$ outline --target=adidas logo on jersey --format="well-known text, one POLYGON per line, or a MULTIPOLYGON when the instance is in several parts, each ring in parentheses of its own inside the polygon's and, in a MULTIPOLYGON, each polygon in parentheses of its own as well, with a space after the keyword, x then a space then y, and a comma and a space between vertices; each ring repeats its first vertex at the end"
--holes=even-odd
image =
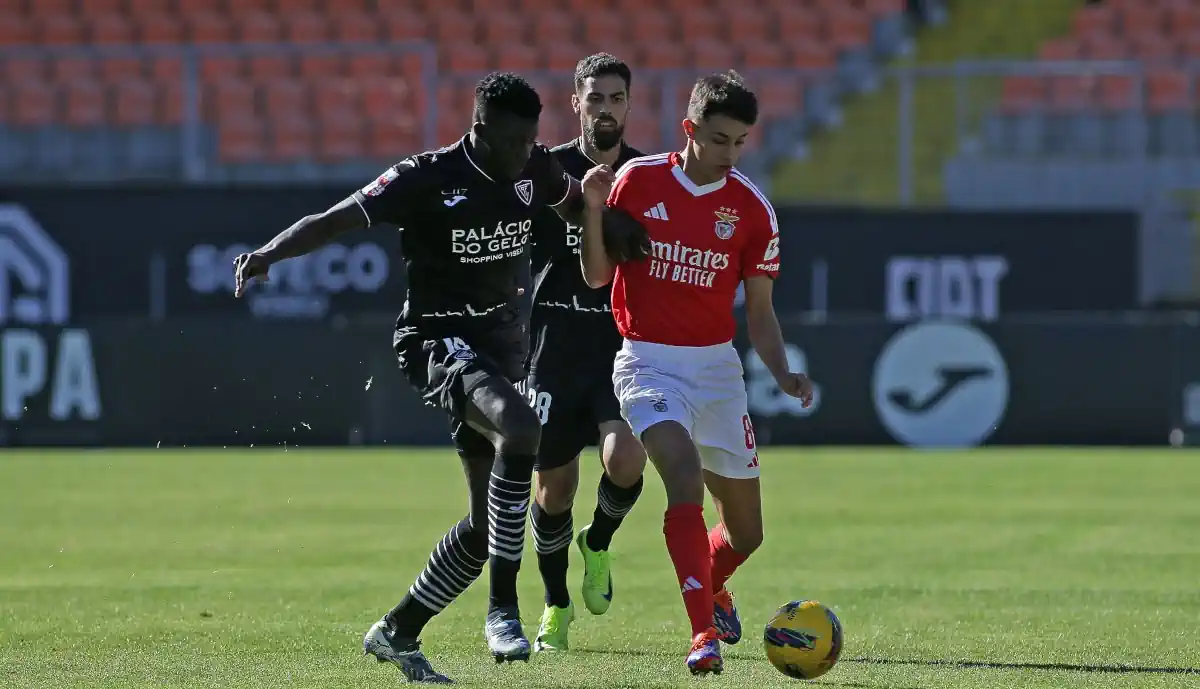
POLYGON ((691 591, 700 590, 702 587, 701 583, 693 576, 688 576, 685 580, 681 588, 681 592, 684 593, 691 591))
POLYGON ((661 201, 656 206, 646 211, 643 215, 647 218, 655 219, 664 221, 669 220, 665 206, 661 201))

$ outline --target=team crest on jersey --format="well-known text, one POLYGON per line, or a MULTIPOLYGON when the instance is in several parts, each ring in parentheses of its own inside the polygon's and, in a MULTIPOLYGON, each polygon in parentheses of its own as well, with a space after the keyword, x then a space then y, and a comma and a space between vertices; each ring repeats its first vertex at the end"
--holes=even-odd
POLYGON ((399 177, 398 167, 413 167, 412 161, 405 160, 389 169, 375 180, 363 188, 361 191, 365 196, 376 197, 383 193, 387 185, 399 177))
POLYGON ((520 200, 528 206, 532 203, 532 198, 533 184, 531 180, 521 180, 514 183, 514 188, 520 200))
POLYGON ((714 212, 717 219, 715 226, 715 233, 719 239, 726 240, 732 237, 736 229, 735 224, 740 218, 736 214, 736 210, 724 207, 714 212))

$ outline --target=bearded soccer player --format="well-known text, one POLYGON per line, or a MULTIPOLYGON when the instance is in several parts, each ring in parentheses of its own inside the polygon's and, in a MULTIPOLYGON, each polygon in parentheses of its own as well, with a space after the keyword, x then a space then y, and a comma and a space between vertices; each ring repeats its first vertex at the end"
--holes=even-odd
POLYGON ((757 98, 734 71, 701 78, 693 87, 683 128, 688 140, 684 151, 634 159, 615 175, 603 166, 588 172, 583 184, 587 206, 582 245, 583 276, 592 288, 612 282, 612 310, 624 342, 614 364, 613 381, 622 412, 664 481, 668 503, 663 529, 691 624, 692 644, 685 663, 695 675, 722 671, 721 642, 735 643, 741 638, 741 622, 725 582, 761 543, 763 535, 758 461, 740 360, 731 342, 735 333, 733 305, 738 284, 743 282, 749 339, 783 391, 811 405, 812 386, 806 375, 790 372, 772 300, 773 281, 779 270, 779 233, 774 209, 754 184, 734 167, 758 114, 757 98), (651 257, 617 263, 604 253, 602 217, 606 205, 638 218, 651 236, 651 257), (705 486, 714 498, 720 522, 708 532, 702 510, 705 486))
MULTIPOLYGON (((563 651, 568 649, 568 626, 576 614, 567 586, 568 555, 573 533, 572 506, 579 480, 579 454, 591 444, 598 445, 604 470, 597 489, 597 503, 591 524, 581 529, 576 542, 584 563, 582 597, 587 610, 597 615, 606 613, 614 595, 608 550, 614 534, 640 494, 646 458, 640 444, 622 418, 611 380, 612 364, 622 341, 613 324, 608 288, 592 289, 582 279, 579 254, 580 225, 564 225, 559 215, 545 210, 534 222, 532 265, 536 274, 531 329, 534 346, 526 392, 543 425, 536 467, 537 486, 530 514, 538 565, 545 587, 545 608, 534 644, 534 651, 563 651)), ((629 106, 631 72, 627 64, 603 52, 583 59, 576 66, 571 104, 580 119, 582 136, 550 151, 567 172, 579 179, 592 167, 603 164, 618 169, 641 154, 622 140, 629 106)))
POLYGON ((581 222, 584 209, 579 185, 536 140, 542 106, 538 94, 524 79, 512 73, 493 73, 477 84, 471 129, 461 140, 445 148, 408 157, 329 210, 300 220, 258 250, 235 258, 236 294, 241 295, 253 278, 266 279, 271 264, 311 252, 346 231, 379 225, 399 227, 408 280, 407 298, 392 338, 402 372, 428 403, 446 410, 468 481, 469 513, 443 537, 405 598, 366 632, 363 651, 398 667, 411 682, 449 683, 450 679, 434 670, 420 649, 418 637, 425 625, 481 575, 485 562, 490 568, 490 601, 483 631, 496 661, 528 660, 531 651, 519 618, 516 582, 523 548, 526 513, 541 432, 541 422, 513 383, 523 379, 528 347, 527 320, 520 305, 518 285, 527 277, 527 248, 533 218, 547 206, 574 222, 581 222))

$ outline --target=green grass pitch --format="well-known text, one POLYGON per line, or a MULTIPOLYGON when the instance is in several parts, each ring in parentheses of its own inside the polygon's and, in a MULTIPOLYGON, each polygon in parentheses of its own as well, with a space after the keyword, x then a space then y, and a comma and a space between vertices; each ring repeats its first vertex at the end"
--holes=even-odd
MULTIPOLYGON (((436 666, 464 684, 485 687, 617 688, 707 686, 770 688, 796 685, 764 661, 760 627, 778 605, 802 597, 831 604, 845 623, 846 645, 841 664, 814 685, 863 689, 1141 687, 1200 687, 1200 619, 1200 453, 1184 450, 984 450, 951 454, 872 449, 769 449, 762 454, 767 525, 766 544, 732 581, 748 631, 742 644, 727 649, 725 675, 695 680, 684 671, 687 624, 660 530, 664 500, 656 475, 614 544, 615 605, 603 618, 582 613, 571 632, 572 653, 497 667, 484 650, 481 631, 487 586, 481 581, 427 629, 424 646, 436 666)), ((0 456, 0 687, 350 688, 398 686, 399 672, 361 656, 361 634, 403 594, 441 533, 466 511, 459 463, 449 450, 4 451, 0 456)), ((530 545, 522 575, 523 608, 531 637, 542 607, 540 582, 530 545)), ((575 526, 586 524, 592 508, 597 462, 588 456, 575 526)), ((573 551, 571 582, 577 591, 581 565, 573 551)))

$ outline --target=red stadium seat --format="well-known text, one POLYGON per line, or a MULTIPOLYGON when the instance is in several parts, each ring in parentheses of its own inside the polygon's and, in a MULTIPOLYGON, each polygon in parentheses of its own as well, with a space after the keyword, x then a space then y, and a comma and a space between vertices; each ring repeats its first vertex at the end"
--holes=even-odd
POLYGON ((344 61, 341 55, 326 53, 302 55, 299 59, 299 73, 302 78, 313 80, 330 79, 344 74, 345 70, 344 61))
MULTIPOLYGON (((89 16, 113 14, 118 14, 124 11, 125 5, 123 0, 78 0, 79 13, 85 16, 89 16)), ((38 5, 44 7, 45 3, 39 2, 38 5)))
POLYGON ((0 14, 0 47, 11 46, 22 46, 34 43, 36 37, 35 28, 32 22, 24 17, 12 15, 6 16, 0 14))
POLYGON ((353 117, 353 113, 347 113, 345 117, 323 121, 317 131, 316 156, 320 162, 336 163, 354 160, 362 157, 366 151, 365 146, 366 132, 363 123, 353 117))
POLYGON ((102 126, 108 122, 105 92, 101 86, 94 82, 74 82, 65 86, 64 104, 66 124, 75 127, 89 127, 102 126))
POLYGON ((329 40, 330 34, 328 20, 320 14, 309 12, 293 12, 283 15, 283 39, 288 43, 296 45, 325 43, 329 40))
POLYGON ((1037 77, 1018 76, 1006 77, 1003 83, 1001 97, 1001 110, 1006 113, 1013 114, 1040 108, 1045 104, 1047 84, 1045 80, 1037 77))
POLYGON ((155 105, 156 93, 152 84, 148 81, 127 79, 115 83, 111 88, 110 93, 113 105, 113 121, 117 126, 134 127, 151 125, 156 123, 156 110, 155 105))
POLYGON ((184 23, 176 16, 168 14, 140 14, 134 16, 135 34, 138 40, 144 43, 153 44, 174 44, 183 42, 185 35, 184 23))
POLYGON ((168 14, 174 12, 174 4, 173 0, 125 0, 125 5, 130 15, 136 19, 147 14, 154 15, 168 14))
POLYGON ((332 21, 333 25, 331 35, 333 39, 339 42, 358 43, 371 43, 377 41, 380 36, 380 29, 379 22, 371 15, 365 13, 351 12, 337 14, 332 21))
POLYGON ((17 125, 43 125, 57 120, 57 99, 55 90, 44 83, 30 82, 23 82, 11 85, 9 90, 12 103, 12 122, 17 125))
POLYGON ((493 69, 505 71, 522 72, 538 70, 543 59, 542 53, 534 47, 523 44, 514 44, 506 45, 502 44, 492 51, 491 65, 493 69))
POLYGON ((267 138, 267 157, 269 161, 283 163, 301 162, 313 157, 315 150, 315 134, 312 124, 306 119, 298 117, 290 117, 286 119, 270 121, 268 125, 267 138))
POLYGON ((528 19, 519 15, 505 12, 482 14, 476 18, 476 33, 484 45, 491 45, 499 49, 528 45, 527 30, 529 23, 528 19))
POLYGON ((276 43, 280 41, 283 35, 280 19, 275 15, 263 12, 254 12, 244 11, 234 16, 237 39, 246 43, 276 43))
POLYGON ((218 130, 218 158, 223 163, 232 164, 260 162, 266 155, 264 126, 261 122, 251 119, 243 119, 223 123, 218 130))
POLYGON ((42 16, 38 15, 35 19, 38 42, 46 46, 82 44, 87 39, 84 23, 78 19, 68 15, 54 15, 42 16))
POLYGON ((271 54, 252 55, 247 61, 248 73, 252 80, 260 82, 267 82, 279 79, 290 79, 296 75, 297 70, 291 55, 271 54))
POLYGON ((1171 69, 1157 69, 1148 73, 1146 79, 1148 108, 1153 112, 1160 112, 1174 110, 1194 109, 1196 94, 1186 71, 1171 69))
POLYGON ((1115 13, 1111 6, 1102 4, 1079 8, 1073 18, 1073 31, 1076 36, 1085 37, 1099 34, 1104 35, 1110 35, 1115 32, 1117 25, 1115 13))
POLYGON ((1133 77, 1122 75, 1105 75, 1100 77, 1098 88, 1098 100, 1101 108, 1108 111, 1124 111, 1138 107, 1139 98, 1137 83, 1133 77))
POLYGON ((224 0, 176 0, 179 14, 189 18, 196 15, 209 14, 220 14, 225 11, 224 0))
POLYGON ((581 20, 570 13, 552 10, 538 13, 532 17, 533 25, 533 35, 539 44, 556 43, 573 44, 577 41, 581 20))
POLYGON ((363 117, 362 99, 363 87, 358 81, 341 78, 317 80, 311 81, 311 91, 320 96, 314 99, 314 113, 318 121, 323 122, 346 118, 355 119, 363 117))
POLYGON ((92 59, 81 57, 65 57, 53 60, 51 77, 56 81, 63 83, 83 81, 90 81, 96 77, 96 62, 92 59))
POLYGON ((88 27, 88 32, 91 42, 97 44, 109 44, 122 45, 134 42, 135 33, 133 23, 123 15, 117 14, 91 15, 87 21, 88 27))
POLYGON ((278 120, 308 115, 310 102, 308 90, 303 82, 293 79, 272 79, 260 85, 264 112, 269 119, 278 120))
POLYGON ((680 38, 687 43, 708 42, 714 42, 723 38, 724 34, 722 21, 723 17, 703 7, 696 7, 677 15, 680 34, 680 38))
POLYGON ((102 78, 107 81, 118 81, 139 80, 143 78, 146 66, 145 61, 135 58, 111 58, 100 61, 100 73, 102 78))
POLYGON ((48 60, 29 57, 11 57, 0 61, 0 76, 5 84, 10 83, 32 81, 40 81, 44 79, 49 68, 50 64, 48 60))
POLYGON ((228 43, 234 41, 234 32, 228 20, 223 15, 208 13, 202 14, 188 14, 184 15, 186 23, 188 27, 187 32, 190 41, 198 44, 211 43, 228 43))

